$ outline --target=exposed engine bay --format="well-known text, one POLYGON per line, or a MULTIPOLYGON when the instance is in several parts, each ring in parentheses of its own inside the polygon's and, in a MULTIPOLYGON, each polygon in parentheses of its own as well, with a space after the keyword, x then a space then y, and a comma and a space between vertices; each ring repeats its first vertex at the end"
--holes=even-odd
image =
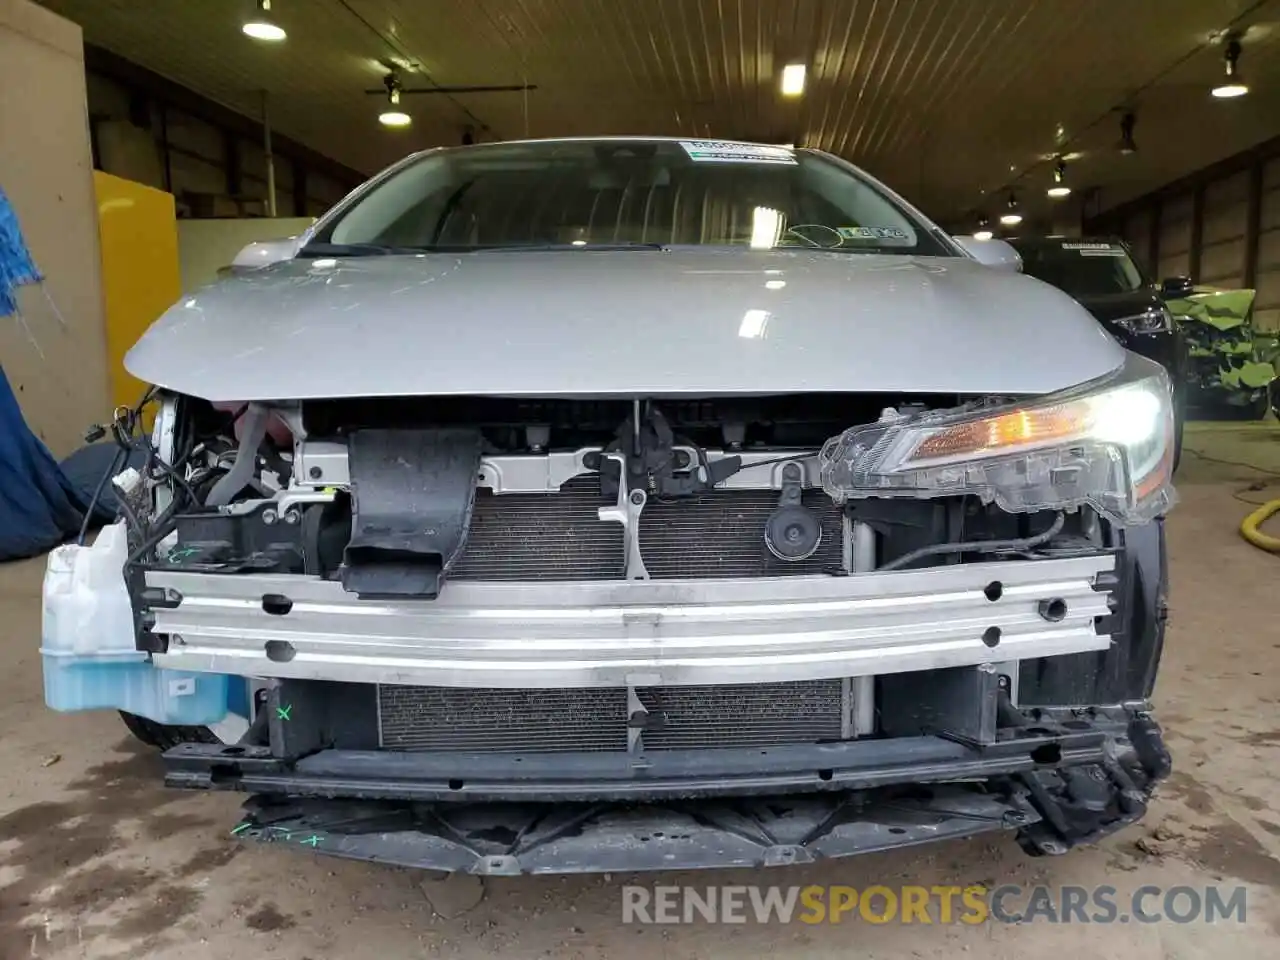
MULTIPOLYGON (((863 521, 876 530, 876 556, 860 559, 863 570, 885 563, 906 566, 960 561, 966 552, 946 550, 902 562, 905 553, 934 545, 971 542, 969 555, 1032 549, 1038 535, 1057 522, 1058 550, 1072 537, 1101 543, 1097 516, 1012 515, 971 498, 888 504, 864 500, 843 511, 821 488, 818 451, 843 424, 923 411, 926 401, 847 394, 687 401, 539 401, 463 398, 318 402, 276 412, 246 404, 227 417, 196 401, 183 401, 186 422, 173 435, 190 472, 188 498, 169 504, 165 535, 178 537, 163 559, 167 569, 306 573, 340 580, 359 596, 435 597, 445 579, 647 579, 651 576, 770 576, 852 572, 846 558, 847 520, 863 521), (569 513, 560 532, 537 518, 560 502, 569 513), (481 557, 498 549, 496 537, 512 555, 506 572, 481 557), (590 557, 548 556, 568 536, 590 557), (667 554, 676 548, 707 555, 681 569, 667 554), (547 556, 540 570, 515 555, 522 551, 547 556), (664 551, 664 529, 685 542, 664 551), (732 544, 714 534, 733 521, 732 544)), ((950 408, 957 398, 937 398, 950 408)))

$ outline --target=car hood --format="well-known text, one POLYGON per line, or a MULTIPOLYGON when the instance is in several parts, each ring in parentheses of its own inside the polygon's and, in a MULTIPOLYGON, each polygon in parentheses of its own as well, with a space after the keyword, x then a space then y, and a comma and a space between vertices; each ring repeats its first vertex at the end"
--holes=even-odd
POLYGON ((1149 310, 1163 306, 1163 300, 1150 288, 1143 288, 1136 291, 1110 294, 1077 297, 1079 301, 1099 322, 1110 323, 1123 318, 1138 316, 1149 310))
POLYGON ((833 391, 1037 394, 1101 376, 1120 365, 1124 351, 1075 301, 1046 285, 961 258, 921 258, 812 251, 638 250, 513 251, 293 260, 217 283, 181 300, 156 322, 126 356, 126 368, 142 380, 212 401, 463 394, 514 396, 704 396, 833 391))

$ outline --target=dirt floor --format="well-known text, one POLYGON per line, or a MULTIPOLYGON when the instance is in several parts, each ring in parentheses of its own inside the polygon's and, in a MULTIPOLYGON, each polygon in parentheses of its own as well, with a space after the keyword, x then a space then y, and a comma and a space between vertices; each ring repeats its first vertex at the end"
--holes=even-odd
MULTIPOLYGON (((621 923, 621 878, 509 878, 447 888, 412 872, 338 861, 295 850, 241 845, 228 835, 237 818, 237 796, 167 792, 160 787, 157 758, 133 742, 113 714, 57 715, 44 710, 38 652, 40 562, 0 567, 0 824, 0 958, 215 958, 480 957, 499 953, 511 957, 845 957, 851 952, 879 958, 938 957, 972 951, 992 960, 1077 956, 1235 960, 1280 957, 1280 560, 1246 545, 1235 532, 1249 500, 1280 496, 1280 487, 1245 489, 1264 475, 1188 453, 1178 479, 1182 502, 1171 517, 1172 619, 1155 703, 1174 755, 1176 773, 1162 788, 1147 820, 1094 848, 1047 860, 1026 859, 1011 838, 958 842, 801 868, 730 872, 713 879, 735 884, 1113 884, 1123 896, 1143 885, 1247 885, 1246 923, 898 925, 760 925, 655 927, 621 923), (458 902, 483 891, 481 902, 463 912, 458 902)), ((1251 427, 1194 429, 1186 445, 1210 456, 1280 469, 1280 431, 1251 427)), ((706 884, 710 876, 664 875, 657 882, 706 884)))

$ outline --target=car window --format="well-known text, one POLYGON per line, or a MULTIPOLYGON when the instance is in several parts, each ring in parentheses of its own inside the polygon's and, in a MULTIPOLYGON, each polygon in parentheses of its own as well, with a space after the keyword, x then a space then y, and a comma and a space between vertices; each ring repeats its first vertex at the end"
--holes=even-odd
POLYGON ((813 248, 911 255, 957 255, 933 229, 865 179, 821 155, 787 148, 705 141, 651 141, 611 140, 492 144, 428 154, 378 183, 312 239, 316 245, 367 245, 391 250, 431 248, 467 249, 638 244, 813 248))
POLYGON ((1062 240, 1023 244, 1015 244, 1022 258, 1024 272, 1053 285, 1076 297, 1100 296, 1132 292, 1146 285, 1146 280, 1123 244, 1111 242, 1062 240))

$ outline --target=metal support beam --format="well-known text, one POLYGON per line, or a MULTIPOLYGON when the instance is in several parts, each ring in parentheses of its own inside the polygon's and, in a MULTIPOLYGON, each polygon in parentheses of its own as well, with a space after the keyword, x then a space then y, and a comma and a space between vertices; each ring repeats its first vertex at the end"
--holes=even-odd
POLYGON ((265 163, 265 171, 267 194, 267 215, 272 218, 277 217, 277 201, 274 168, 274 158, 272 150, 272 135, 269 110, 269 96, 265 88, 262 92, 262 114, 263 148, 265 163))
POLYGON ((168 112, 165 104, 162 100, 157 105, 159 123, 160 143, 163 167, 163 184, 165 191, 169 193, 173 193, 172 158, 168 130, 168 112))
POLYGON ((307 213, 307 167, 295 158, 292 164, 292 196, 293 216, 298 217, 305 217, 307 213))
POLYGON ((1159 275, 1160 237, 1163 203, 1158 199, 1152 202, 1152 208, 1150 228, 1150 234, 1148 240, 1148 269, 1153 276, 1159 275))
POLYGON ((1244 287, 1255 289, 1258 275, 1259 241, 1261 230, 1261 216, 1263 195, 1264 163, 1260 159, 1254 163, 1249 172, 1244 250, 1244 287))
POLYGON ((240 196, 243 191, 243 180, 241 159, 239 149, 239 140, 231 131, 223 130, 223 141, 224 167, 226 190, 228 196, 235 197, 240 196))
POLYGON ((1204 182, 1200 182, 1195 186, 1192 201, 1192 210, 1190 240, 1190 244, 1188 256, 1188 272, 1193 282, 1199 282, 1201 273, 1205 199, 1206 188, 1204 182))

